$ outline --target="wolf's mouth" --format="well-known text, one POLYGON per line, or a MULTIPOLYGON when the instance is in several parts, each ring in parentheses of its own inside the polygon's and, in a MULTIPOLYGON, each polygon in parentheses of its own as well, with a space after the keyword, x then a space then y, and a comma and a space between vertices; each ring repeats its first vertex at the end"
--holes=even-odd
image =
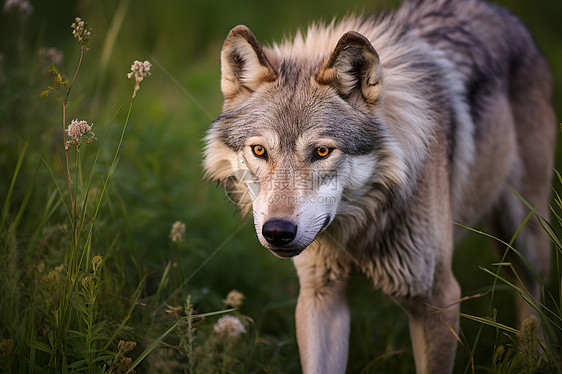
POLYGON ((324 229, 328 228, 327 227, 331 222, 331 216, 329 215, 327 215, 325 219, 321 229, 320 231, 321 233, 324 229))
POLYGON ((306 247, 302 249, 296 248, 270 248, 270 251, 275 255, 282 258, 289 258, 294 257, 300 254, 306 247))

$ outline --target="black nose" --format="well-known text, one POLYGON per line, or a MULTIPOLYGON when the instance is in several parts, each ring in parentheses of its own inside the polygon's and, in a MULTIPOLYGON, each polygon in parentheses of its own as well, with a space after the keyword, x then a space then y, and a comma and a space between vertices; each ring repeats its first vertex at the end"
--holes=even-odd
POLYGON ((297 231, 297 226, 292 223, 291 222, 279 219, 273 219, 266 222, 263 226, 262 230, 262 234, 269 244, 277 246, 281 246, 286 245, 292 242, 296 235, 297 231))

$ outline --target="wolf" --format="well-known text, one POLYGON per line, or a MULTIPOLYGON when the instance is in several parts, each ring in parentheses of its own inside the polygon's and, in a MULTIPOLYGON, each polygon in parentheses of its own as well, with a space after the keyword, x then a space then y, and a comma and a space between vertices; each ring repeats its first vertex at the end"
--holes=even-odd
MULTIPOLYGON (((258 241, 276 256, 293 259, 299 279, 300 289, 296 309, 297 340, 303 373, 344 373, 347 363, 350 312, 345 293, 349 275, 357 271, 372 280, 373 286, 406 305, 417 373, 450 373, 453 368, 461 291, 451 269, 452 250, 464 232, 453 224, 472 225, 487 216, 497 237, 509 240, 529 212, 512 190, 516 191, 543 216, 547 217, 557 123, 552 105, 552 77, 547 63, 526 27, 506 9, 478 0, 413 0, 404 2, 396 11, 379 16, 349 17, 327 24, 312 24, 307 31, 272 46, 262 46, 246 25, 231 29, 221 51, 221 87, 224 98, 223 110, 207 132, 203 163, 208 179, 223 182, 244 213, 252 211, 258 241)), ((533 217, 516 238, 515 245, 544 280, 548 274, 550 251, 548 239, 537 230, 539 222, 533 217)), ((539 285, 528 268, 513 260, 515 267, 532 295, 539 298, 539 285)), ((532 312, 528 304, 519 301, 521 319, 532 312)))

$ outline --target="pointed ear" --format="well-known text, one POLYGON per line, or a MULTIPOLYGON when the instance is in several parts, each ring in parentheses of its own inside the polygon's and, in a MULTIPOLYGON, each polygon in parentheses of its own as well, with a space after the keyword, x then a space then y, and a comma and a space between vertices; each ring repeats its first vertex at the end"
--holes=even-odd
POLYGON ((230 103, 243 101, 264 82, 272 82, 276 80, 277 76, 271 64, 268 60, 262 48, 253 34, 246 26, 240 25, 231 30, 224 43, 221 53, 221 87, 225 100, 225 104, 230 103))
POLYGON ((356 32, 350 31, 343 35, 338 42, 331 56, 320 69, 316 76, 316 80, 319 84, 333 86, 344 99, 351 100, 361 99, 370 104, 374 104, 381 95, 382 81, 382 72, 379 57, 377 53, 367 38, 356 32))

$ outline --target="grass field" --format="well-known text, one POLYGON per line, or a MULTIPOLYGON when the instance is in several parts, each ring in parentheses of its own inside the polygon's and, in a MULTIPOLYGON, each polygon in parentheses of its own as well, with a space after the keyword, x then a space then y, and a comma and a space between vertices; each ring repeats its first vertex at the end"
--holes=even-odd
MULTIPOLYGON (((241 217, 220 188, 204 181, 201 164, 204 133, 221 108, 219 52, 225 36, 235 24, 247 24, 264 44, 281 39, 314 20, 327 20, 352 12, 396 7, 397 1, 358 0, 352 7, 340 1, 266 3, 254 0, 239 4, 223 1, 33 1, 30 14, 2 8, 0 21, 0 371, 8 373, 108 372, 187 373, 300 373, 294 328, 294 311, 299 284, 291 262, 277 259, 259 245, 250 219, 241 217), (75 119, 87 121, 98 140, 65 149, 62 129, 75 119), (134 60, 149 60, 153 66, 132 101, 134 81, 126 77, 134 60), (92 32, 88 51, 73 38, 71 26, 77 16, 88 22, 92 32), (245 330, 236 338, 214 331, 223 315, 239 318, 232 328, 245 330), (186 224, 182 240, 172 240, 171 229, 176 220, 186 224), (232 289, 245 294, 241 306, 224 302, 232 289), (61 75, 57 88, 48 69, 54 62, 61 75), (39 95, 50 85, 55 87, 46 98, 39 95)), ((546 287, 549 329, 548 360, 536 363, 532 332, 502 329, 500 325, 516 327, 513 289, 480 268, 496 271, 498 258, 485 235, 470 233, 455 255, 454 267, 465 296, 474 296, 462 303, 462 313, 487 318, 483 321, 461 319, 462 334, 456 360, 455 373, 561 372, 561 309, 560 246, 553 249, 553 276, 546 287)), ((349 373, 393 372, 410 374, 414 370, 405 311, 357 277, 351 284, 352 325, 349 373)), ((555 72, 556 110, 562 110, 562 1, 502 0, 529 25, 555 72)), ((559 232, 559 222, 553 218, 554 233, 559 232)), ((553 185, 561 192, 558 180, 553 185)))

